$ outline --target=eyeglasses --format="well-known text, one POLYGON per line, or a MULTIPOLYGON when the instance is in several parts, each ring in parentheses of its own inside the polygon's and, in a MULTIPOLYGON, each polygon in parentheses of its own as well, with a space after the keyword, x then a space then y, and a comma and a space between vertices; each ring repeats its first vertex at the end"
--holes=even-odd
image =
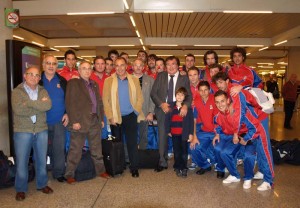
POLYGON ((28 73, 30 72, 26 73, 26 75, 31 76, 29 77, 40 78, 41 75, 39 74, 28 73))
POLYGON ((57 63, 55 62, 46 62, 44 63, 48 66, 52 66, 50 65, 54 66, 57 66, 57 63))

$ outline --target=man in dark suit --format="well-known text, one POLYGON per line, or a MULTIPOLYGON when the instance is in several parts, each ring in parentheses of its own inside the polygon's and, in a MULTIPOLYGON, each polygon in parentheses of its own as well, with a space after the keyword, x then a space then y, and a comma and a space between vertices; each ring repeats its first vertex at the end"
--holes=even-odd
POLYGON ((92 80, 90 79, 92 68, 89 62, 82 62, 79 66, 80 79, 71 79, 68 83, 66 95, 66 110, 69 116, 69 126, 71 133, 71 138, 70 147, 67 159, 67 164, 65 176, 69 184, 75 182, 74 173, 77 166, 81 159, 82 151, 86 138, 88 139, 89 147, 91 154, 91 156, 95 166, 96 174, 99 175, 104 168, 102 160, 102 152, 100 134, 101 136, 101 129, 104 125, 103 120, 103 105, 102 100, 99 94, 99 89, 97 84, 92 80))
POLYGON ((165 114, 170 111, 169 105, 175 101, 175 93, 178 88, 182 87, 186 88, 188 92, 188 96, 186 97, 186 101, 180 111, 180 115, 184 117, 187 113, 188 107, 191 107, 192 98, 190 89, 190 85, 188 77, 179 73, 179 67, 180 63, 178 58, 174 56, 171 56, 166 59, 166 65, 167 71, 159 73, 151 91, 151 97, 155 105, 155 112, 157 119, 158 123, 159 139, 159 146, 160 160, 158 166, 155 171, 159 172, 168 167, 167 160, 167 140, 168 138, 165 129, 165 114))

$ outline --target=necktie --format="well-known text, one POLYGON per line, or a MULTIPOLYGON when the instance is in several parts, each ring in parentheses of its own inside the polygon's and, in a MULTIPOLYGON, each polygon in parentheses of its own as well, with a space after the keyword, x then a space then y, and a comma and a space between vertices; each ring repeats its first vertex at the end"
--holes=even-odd
POLYGON ((173 102, 174 88, 174 80, 173 82, 174 75, 170 75, 169 74, 170 78, 168 86, 168 96, 167 101, 169 104, 173 102))

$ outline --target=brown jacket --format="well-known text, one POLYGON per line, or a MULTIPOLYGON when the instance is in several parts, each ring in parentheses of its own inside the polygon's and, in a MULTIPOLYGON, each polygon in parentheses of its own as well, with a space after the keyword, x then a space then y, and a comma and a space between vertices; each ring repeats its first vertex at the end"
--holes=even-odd
MULTIPOLYGON (((72 79, 68 82, 65 101, 66 105, 66 110, 69 117, 69 127, 70 131, 75 131, 72 127, 74 123, 80 123, 81 129, 77 132, 88 132, 91 124, 92 112, 92 102, 87 88, 84 80, 81 78, 79 79, 72 79)), ((97 104, 97 114, 99 121, 99 125, 101 129, 101 121, 103 121, 103 103, 101 98, 99 94, 99 89, 98 84, 91 80, 90 81, 93 85, 93 90, 96 96, 97 104)))

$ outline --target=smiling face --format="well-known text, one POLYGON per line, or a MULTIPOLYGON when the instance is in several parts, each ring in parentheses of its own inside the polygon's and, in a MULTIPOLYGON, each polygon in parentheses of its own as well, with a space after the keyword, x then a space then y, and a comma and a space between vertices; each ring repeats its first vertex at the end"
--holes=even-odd
POLYGON ((37 87, 38 83, 40 80, 40 73, 39 69, 38 69, 35 67, 30 67, 32 68, 28 68, 23 76, 26 83, 31 89, 35 89, 37 87))
POLYGON ((177 73, 178 69, 178 65, 176 59, 170 59, 172 60, 168 60, 166 63, 166 65, 167 71, 169 75, 173 75, 177 73))
POLYGON ((189 69, 194 66, 195 66, 195 59, 191 56, 187 56, 185 59, 185 64, 187 69, 189 69))
POLYGON ((104 59, 97 59, 95 62, 94 67, 96 72, 101 73, 103 73, 105 70, 106 65, 104 59))
POLYGON ((53 77, 57 69, 58 63, 57 59, 53 56, 46 56, 43 62, 43 69, 45 73, 46 77, 47 76, 53 77))
POLYGON ((122 79, 126 77, 126 70, 127 66, 124 59, 116 59, 115 64, 116 74, 120 77, 118 78, 122 79))
POLYGON ((65 62, 67 67, 70 68, 70 69, 75 68, 76 61, 76 57, 72 54, 68 54, 66 57, 65 62))
POLYGON ((139 59, 138 59, 134 61, 133 66, 133 70, 135 75, 139 76, 143 74, 143 70, 144 66, 143 62, 139 59))
POLYGON ((217 107, 220 110, 218 111, 225 112, 228 110, 229 106, 229 98, 225 98, 227 97, 224 95, 218 95, 220 96, 216 96, 215 99, 215 103, 217 107))
POLYGON ((243 64, 244 60, 244 58, 241 53, 237 52, 236 51, 233 55, 233 60, 234 64, 239 65, 243 64))
POLYGON ((162 60, 158 60, 157 62, 156 60, 156 66, 155 64, 156 70, 156 72, 159 73, 165 70, 165 66, 163 61, 162 60))
POLYGON ((182 103, 184 101, 185 97, 185 95, 183 93, 179 92, 177 93, 176 93, 175 97, 177 102, 182 103))

